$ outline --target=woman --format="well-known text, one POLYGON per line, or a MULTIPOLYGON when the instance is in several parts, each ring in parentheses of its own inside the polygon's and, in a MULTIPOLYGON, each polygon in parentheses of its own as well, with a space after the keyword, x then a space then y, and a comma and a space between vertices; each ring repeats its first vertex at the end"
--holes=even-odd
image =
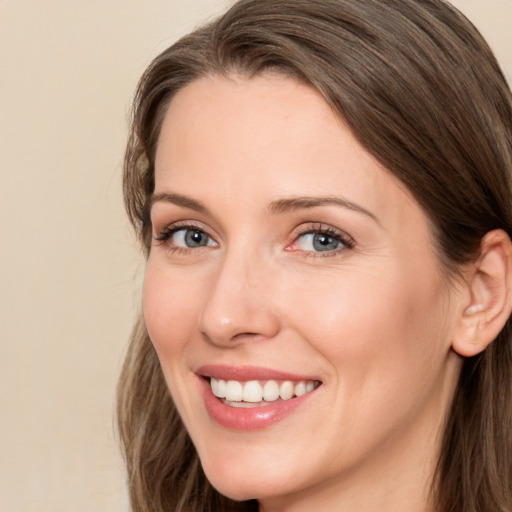
POLYGON ((127 462, 133 511, 196 511, 255 510, 266 511, 512 511, 511 372, 512 245, 511 240, 512 102, 510 92, 493 55, 474 27, 456 9, 438 0, 241 0, 218 20, 182 39, 155 59, 142 78, 136 96, 131 136, 126 155, 124 186, 127 209, 148 257, 141 318, 134 331, 119 387, 119 425, 127 462))

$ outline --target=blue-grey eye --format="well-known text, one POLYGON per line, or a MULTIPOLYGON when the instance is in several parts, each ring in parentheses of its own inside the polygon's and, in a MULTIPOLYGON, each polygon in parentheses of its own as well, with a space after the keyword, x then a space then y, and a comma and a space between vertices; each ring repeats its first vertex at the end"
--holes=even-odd
POLYGON ((214 246, 215 244, 211 238, 207 234, 202 231, 198 229, 193 229, 183 228, 185 229, 180 229, 174 232, 172 236, 172 243, 178 247, 191 248, 195 248, 209 246, 214 246))
POLYGON ((326 234, 320 233, 316 233, 313 238, 313 246, 315 250, 320 251, 328 251, 337 249, 339 247, 340 243, 339 239, 335 237, 326 234))
POLYGON ((324 233, 306 233, 298 237, 297 243, 301 250, 308 251, 314 251, 318 252, 335 250, 339 248, 341 244, 340 238, 324 233))

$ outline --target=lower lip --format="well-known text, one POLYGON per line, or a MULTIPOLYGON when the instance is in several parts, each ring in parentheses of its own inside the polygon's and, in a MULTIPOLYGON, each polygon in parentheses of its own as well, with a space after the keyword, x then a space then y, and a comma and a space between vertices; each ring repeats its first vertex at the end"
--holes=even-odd
POLYGON ((215 422, 224 427, 230 429, 247 431, 261 429, 269 427, 280 421, 293 413, 306 402, 315 391, 310 392, 300 397, 272 402, 268 405, 257 407, 246 408, 232 407, 225 404, 213 394, 209 382, 203 378, 200 378, 203 390, 203 395, 207 411, 210 416, 215 422))

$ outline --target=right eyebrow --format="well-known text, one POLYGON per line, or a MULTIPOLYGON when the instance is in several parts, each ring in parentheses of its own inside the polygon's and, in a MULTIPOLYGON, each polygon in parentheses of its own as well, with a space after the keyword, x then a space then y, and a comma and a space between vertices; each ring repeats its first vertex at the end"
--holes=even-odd
POLYGON ((178 206, 184 207, 198 212, 205 213, 207 212, 207 208, 201 203, 188 197, 173 193, 162 193, 158 194, 153 194, 149 201, 149 209, 150 211, 154 204, 160 202, 165 202, 174 204, 178 206))
POLYGON ((321 197, 316 197, 295 197, 280 199, 270 204, 269 211, 273 214, 279 214, 286 213, 289 211, 304 209, 327 205, 332 205, 344 208, 361 213, 370 218, 380 225, 378 218, 370 211, 357 204, 340 197, 331 196, 321 197))

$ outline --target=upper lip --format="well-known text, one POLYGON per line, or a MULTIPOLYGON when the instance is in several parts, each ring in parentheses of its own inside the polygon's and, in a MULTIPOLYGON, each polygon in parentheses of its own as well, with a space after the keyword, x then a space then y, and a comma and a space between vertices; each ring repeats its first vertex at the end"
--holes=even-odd
POLYGON ((316 381, 321 380, 315 377, 295 374, 287 372, 263 367, 249 366, 239 366, 217 365, 210 364, 204 365, 198 368, 195 373, 203 377, 211 377, 216 379, 242 381, 261 380, 279 380, 302 381, 316 381))

